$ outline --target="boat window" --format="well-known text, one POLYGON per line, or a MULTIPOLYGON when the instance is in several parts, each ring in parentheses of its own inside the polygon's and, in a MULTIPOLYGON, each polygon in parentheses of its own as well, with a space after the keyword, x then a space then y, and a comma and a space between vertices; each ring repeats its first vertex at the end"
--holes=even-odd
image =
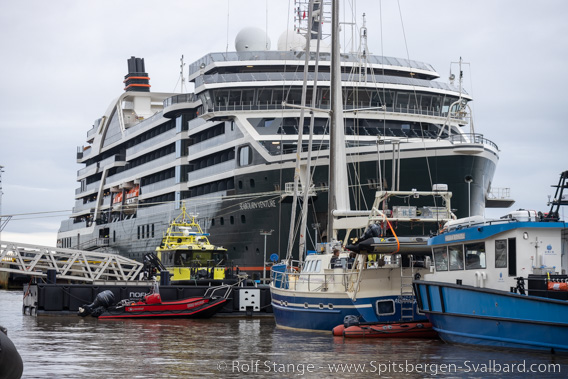
POLYGON ((316 263, 315 269, 314 272, 320 272, 321 268, 321 260, 317 260, 316 263))
POLYGON ((506 268, 507 266, 507 240, 496 240, 495 243, 495 268, 506 268))
POLYGON ((376 311, 377 315, 382 316, 387 315, 391 315, 395 314, 395 308, 394 301, 391 299, 387 300, 380 300, 376 302, 376 311))
POLYGON ((485 246, 484 242, 479 242, 481 243, 465 244, 466 262, 466 269, 486 269, 486 257, 485 246))
POLYGON ((433 253, 434 257, 436 271, 447 271, 448 269, 447 247, 438 247, 433 249, 433 253))
POLYGON ((305 266, 303 271, 306 272, 310 272, 311 270, 311 268, 313 261, 308 261, 305 266))
POLYGON ((450 265, 450 270, 463 270, 464 268, 464 258, 463 249, 462 245, 455 245, 457 246, 452 246, 448 247, 449 251, 450 265))

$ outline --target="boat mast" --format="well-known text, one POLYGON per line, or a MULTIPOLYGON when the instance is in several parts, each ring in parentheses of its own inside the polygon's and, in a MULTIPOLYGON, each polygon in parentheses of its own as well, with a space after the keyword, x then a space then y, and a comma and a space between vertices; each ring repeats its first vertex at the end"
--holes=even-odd
MULTIPOLYGON (((298 188, 301 172, 301 156, 303 145, 303 128, 304 124, 307 87, 307 80, 310 54, 311 24, 307 29, 306 36, 304 73, 304 80, 302 90, 300 116, 298 131, 298 136, 296 152, 296 165, 294 173, 293 196, 291 211, 291 222, 289 232, 289 236, 286 259, 291 260, 294 242, 296 215, 298 188)), ((312 21, 313 0, 310 0, 308 8, 308 20, 312 21)), ((299 258, 303 257, 302 242, 300 242, 299 258)), ((300 231, 301 236, 305 235, 303 230, 300 231)), ((309 184, 305 183, 305 187, 309 187, 309 184)), ((304 188, 304 192, 308 189, 304 188)), ((303 245, 305 248, 305 240, 303 245)))
POLYGON ((332 42, 331 67, 331 119, 329 152, 330 156, 329 171, 328 212, 328 228, 327 233, 329 242, 335 237, 333 226, 333 210, 340 210, 345 211, 350 209, 348 190, 348 183, 346 157, 345 138, 343 115, 343 109, 340 54, 339 17, 339 0, 332 0, 332 29, 331 38, 332 42))
MULTIPOLYGON (((308 209, 309 196, 311 187, 311 162, 313 139, 314 118, 315 119, 313 109, 310 113, 309 136, 307 157, 306 162, 305 175, 302 205, 302 214, 300 230, 299 249, 299 259, 301 263, 306 252, 306 236, 308 233, 307 225, 308 209)), ((316 47, 314 75, 314 82, 312 88, 312 93, 311 106, 315 108, 317 96, 317 80, 319 68, 319 62, 320 44, 322 37, 322 30, 321 26, 323 18, 323 12, 322 14, 323 5, 321 0, 313 0, 313 5, 311 8, 313 19, 310 19, 311 25, 309 33, 311 39, 313 36, 316 40, 316 47)))

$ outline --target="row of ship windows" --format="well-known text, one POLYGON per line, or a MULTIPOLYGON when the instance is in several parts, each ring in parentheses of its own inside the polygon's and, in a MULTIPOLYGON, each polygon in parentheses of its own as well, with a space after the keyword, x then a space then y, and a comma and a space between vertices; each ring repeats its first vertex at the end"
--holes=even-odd
MULTIPOLYGON (((246 222, 246 217, 243 213, 241 216, 240 214, 240 220, 241 224, 245 224, 246 222)), ((234 225, 235 223, 235 217, 231 215, 232 216, 229 216, 228 220, 231 225, 234 225)), ((225 218, 223 217, 219 217, 219 221, 218 222, 220 226, 226 225, 225 224, 225 218)), ((216 225, 216 223, 215 218, 212 218, 211 221, 211 225, 212 227, 216 225)))
MULTIPOLYGON (((366 89, 343 88, 344 107, 375 107, 386 106, 387 109, 404 111, 410 109, 418 109, 433 112, 447 112, 451 104, 456 101, 459 97, 449 95, 384 89, 371 91, 366 89)), ((279 106, 285 101, 290 104, 301 104, 302 91, 298 89, 292 89, 287 91, 277 88, 264 87, 256 89, 232 89, 212 90, 211 94, 205 93, 201 94, 203 103, 209 105, 213 102, 216 107, 241 106, 259 106, 272 104, 279 106)), ((328 88, 317 90, 315 107, 329 107, 331 96, 328 88)), ((312 90, 308 88, 306 96, 307 100, 312 98, 312 90)))
POLYGON ((154 232, 154 224, 147 224, 145 225, 139 225, 137 229, 137 239, 143 239, 154 238, 155 233, 154 232))

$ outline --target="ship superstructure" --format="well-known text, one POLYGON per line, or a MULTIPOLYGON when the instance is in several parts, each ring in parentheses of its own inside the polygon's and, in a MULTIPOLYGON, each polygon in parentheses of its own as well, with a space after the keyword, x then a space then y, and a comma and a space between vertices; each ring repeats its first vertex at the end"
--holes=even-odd
MULTIPOLYGON (((125 79, 125 92, 115 100, 87 133, 87 144, 77 152, 77 162, 85 166, 78 171, 75 204, 71 218, 62 223, 58 237, 58 246, 113 251, 138 260, 159 245, 170 220, 178 214, 183 200, 192 213, 197 213, 202 229, 210 234, 212 243, 226 247, 234 263, 247 271, 261 272, 265 253, 284 255, 289 240, 285 226, 290 224, 291 200, 294 191, 310 190, 308 223, 313 229, 313 238, 308 243, 308 249, 326 238, 327 198, 329 152, 330 53, 320 51, 314 111, 313 175, 311 184, 303 183, 295 190, 293 184, 299 128, 303 128, 302 156, 306 156, 309 118, 299 126, 301 93, 305 55, 296 38, 281 39, 277 50, 268 50, 267 38, 249 31, 236 40, 237 52, 207 54, 189 66, 188 80, 194 84, 194 93, 151 93, 143 59, 132 57, 129 61, 129 72, 125 79), (260 233, 266 230, 280 230, 268 238, 260 233)), ((474 132, 467 104, 472 98, 458 86, 438 81, 439 75, 426 63, 397 58, 346 53, 341 62, 348 169, 352 209, 369 209, 377 191, 404 188, 429 191, 435 183, 444 183, 453 194, 452 203, 458 216, 482 215, 498 158, 498 148, 493 142, 474 132)), ((307 98, 311 100, 315 75, 315 52, 309 58, 307 98)))

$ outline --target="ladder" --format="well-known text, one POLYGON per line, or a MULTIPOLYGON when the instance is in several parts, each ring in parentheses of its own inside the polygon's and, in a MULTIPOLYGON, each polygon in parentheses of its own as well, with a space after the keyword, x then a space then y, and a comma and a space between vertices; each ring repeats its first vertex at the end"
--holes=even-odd
POLYGON ((414 259, 412 255, 409 255, 409 268, 406 268, 406 272, 403 264, 402 263, 402 256, 401 259, 400 270, 401 279, 400 294, 398 299, 401 306, 401 322, 410 321, 414 320, 415 316, 414 311, 414 295, 413 288, 414 266, 414 259))

